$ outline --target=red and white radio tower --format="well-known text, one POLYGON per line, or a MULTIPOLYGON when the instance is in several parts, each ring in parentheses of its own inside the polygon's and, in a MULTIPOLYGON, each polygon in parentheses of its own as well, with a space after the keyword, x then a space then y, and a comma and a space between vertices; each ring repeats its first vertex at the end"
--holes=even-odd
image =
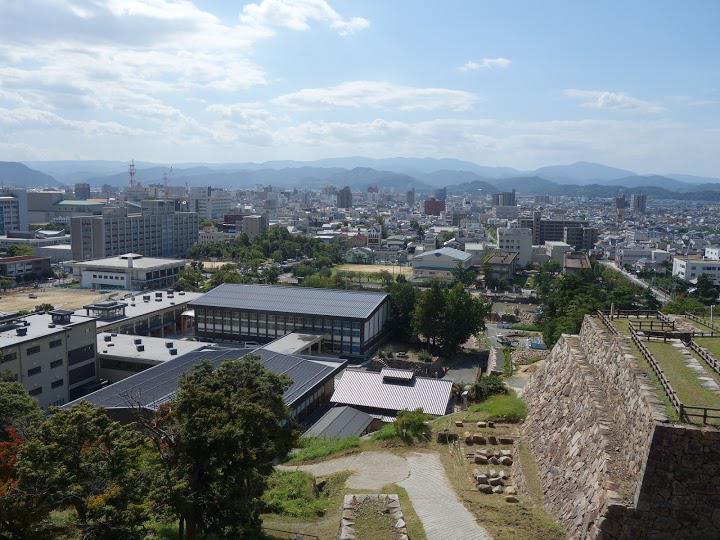
POLYGON ((135 180, 136 168, 133 159, 129 167, 129 187, 131 188, 135 187, 135 180))

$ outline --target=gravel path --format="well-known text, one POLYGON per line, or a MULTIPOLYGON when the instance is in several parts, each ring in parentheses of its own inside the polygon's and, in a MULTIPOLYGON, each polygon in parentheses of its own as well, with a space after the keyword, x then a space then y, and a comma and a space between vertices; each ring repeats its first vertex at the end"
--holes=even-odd
POLYGON ((423 525, 428 540, 489 540, 490 536, 476 521, 474 517, 461 503, 450 484, 441 462, 436 454, 417 453, 406 456, 410 471, 410 476, 397 483, 406 490, 414 508, 423 525))
POLYGON ((490 536, 476 521, 473 515, 462 504, 455 493, 446 475, 444 468, 437 455, 432 453, 413 453, 405 457, 386 452, 363 452, 314 464, 295 466, 281 466, 277 468, 288 470, 301 470, 317 476, 324 476, 342 471, 354 471, 346 482, 347 488, 359 490, 378 490, 387 484, 394 483, 404 488, 407 492, 413 507, 423 525, 428 540, 490 540, 490 536))
POLYGON ((297 466, 282 466, 277 468, 289 470, 300 470, 305 471, 315 476, 324 476, 343 471, 354 471, 345 484, 348 488, 360 490, 378 490, 389 483, 398 483, 408 477, 410 473, 408 463, 403 457, 387 452, 363 452, 314 464, 297 466))

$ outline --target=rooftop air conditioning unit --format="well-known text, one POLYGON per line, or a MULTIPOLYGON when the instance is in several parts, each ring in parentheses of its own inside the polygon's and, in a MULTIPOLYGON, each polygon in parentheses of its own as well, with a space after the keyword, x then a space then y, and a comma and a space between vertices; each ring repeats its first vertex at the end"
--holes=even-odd
POLYGON ((137 345, 136 349, 137 349, 138 352, 140 352, 144 351, 145 348, 144 345, 137 345))
POLYGON ((177 349, 175 348, 173 348, 169 350, 169 354, 172 355, 177 355, 177 349))

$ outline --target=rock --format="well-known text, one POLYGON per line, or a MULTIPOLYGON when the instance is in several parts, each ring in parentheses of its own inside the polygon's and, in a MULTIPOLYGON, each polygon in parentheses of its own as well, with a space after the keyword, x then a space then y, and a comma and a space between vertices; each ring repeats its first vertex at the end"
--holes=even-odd
POLYGON ((499 451, 501 456, 505 456, 512 457, 512 451, 510 450, 504 449, 499 451))
POLYGON ((342 515, 343 518, 346 519, 353 519, 354 517, 354 510, 350 509, 345 509, 347 510, 343 510, 342 515))
POLYGON ((404 528, 406 525, 404 519, 399 519, 395 524, 395 528, 397 529, 404 528))
POLYGON ((478 485, 478 490, 483 493, 490 494, 493 492, 493 487, 487 484, 482 484, 478 485))
POLYGON ((440 443, 444 443, 448 442, 448 431, 449 430, 445 429, 443 430, 438 432, 436 436, 436 442, 440 443))
POLYGON ((463 427, 463 422, 461 421, 455 421, 455 426, 458 427, 463 427))
POLYGON ((473 440, 472 439, 472 435, 468 432, 466 431, 463 436, 464 440, 466 444, 472 444, 473 440))
POLYGON ((354 540, 357 538, 356 537, 353 530, 348 527, 343 527, 341 530, 339 537, 339 540, 354 540))
POLYGON ((517 489, 513 486, 508 486, 504 488, 504 493, 508 495, 516 495, 517 493, 517 489))
POLYGON ((503 484, 503 482, 501 478, 497 477, 495 478, 490 478, 488 482, 490 485, 495 486, 502 486, 503 484))
POLYGON ((495 445, 497 445, 498 442, 496 437, 491 435, 492 436, 487 437, 488 444, 495 445))
POLYGON ((475 454, 474 458, 474 462, 477 464, 487 464, 489 459, 485 456, 481 454, 475 454))
POLYGON ((513 461, 512 458, 506 456, 501 458, 500 458, 499 462, 503 465, 508 466, 512 465, 513 461))
POLYGON ((499 485, 496 486, 492 488, 492 493, 497 494, 499 494, 503 492, 503 487, 499 485))
POLYGON ((479 474, 475 476, 476 482, 479 484, 489 484, 488 478, 486 475, 482 474, 479 474))
POLYGON ((505 479, 509 478, 510 474, 506 471, 505 470, 501 470, 499 474, 501 478, 505 479))
POLYGON ((499 475, 498 471, 494 469, 490 469, 488 472, 488 477, 491 478, 495 478, 499 476, 499 475))
POLYGON ((473 435, 473 442, 476 444, 482 445, 486 444, 486 440, 483 436, 478 433, 477 433, 473 435))
POLYGON ((483 421, 480 421, 476 424, 478 428, 483 428, 487 427, 487 423, 483 421))
POLYGON ((518 498, 516 496, 512 495, 508 495, 505 497, 505 501, 509 503, 516 503, 518 502, 518 498))
POLYGON ((508 438, 502 437, 498 439, 500 444, 507 445, 511 445, 515 442, 514 441, 512 438, 508 438))
POLYGON ((488 421, 487 423, 487 427, 492 428, 496 427, 495 426, 495 422, 491 421, 488 421))
POLYGON ((456 433, 448 433, 447 440, 447 442, 451 442, 459 440, 458 439, 458 434, 456 433))
POLYGON ((498 459, 497 458, 493 456, 494 457, 489 458, 489 462, 492 464, 496 465, 500 464, 498 459))

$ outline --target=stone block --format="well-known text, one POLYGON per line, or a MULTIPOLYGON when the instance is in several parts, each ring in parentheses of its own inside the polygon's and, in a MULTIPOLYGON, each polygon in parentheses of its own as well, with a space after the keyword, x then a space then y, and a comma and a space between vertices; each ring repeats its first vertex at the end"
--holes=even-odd
POLYGON ((478 486, 478 490, 483 493, 488 494, 492 494, 493 490, 493 487, 487 484, 481 484, 479 485, 478 486))
POLYGON ((505 496, 505 501, 509 503, 517 503, 519 502, 517 497, 513 495, 509 495, 505 496))
POLYGON ((463 422, 458 420, 459 421, 455 421, 455 426, 458 427, 463 427, 463 422))
POLYGON ((503 491, 503 487, 499 485, 492 487, 492 493, 497 494, 501 494, 503 491))
POLYGON ((496 437, 491 435, 487 437, 488 444, 495 445, 499 444, 496 437))
POLYGON ((483 421, 480 421, 476 424, 478 428, 486 428, 487 426, 487 422, 483 421))

